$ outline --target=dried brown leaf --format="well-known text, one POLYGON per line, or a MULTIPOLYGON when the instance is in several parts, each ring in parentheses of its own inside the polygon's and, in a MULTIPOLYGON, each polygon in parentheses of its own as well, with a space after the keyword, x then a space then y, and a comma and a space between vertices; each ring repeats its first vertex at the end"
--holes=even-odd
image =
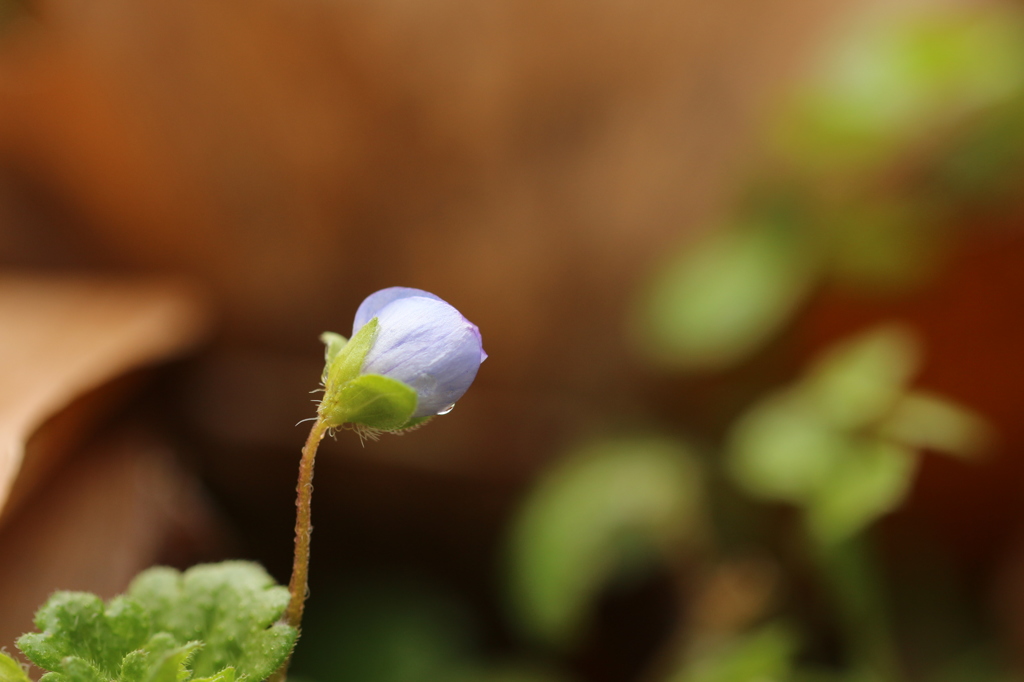
POLYGON ((181 284, 150 281, 119 281, 84 278, 50 278, 0 274, 0 514, 9 500, 14 482, 23 466, 28 439, 51 418, 79 398, 131 370, 176 355, 197 341, 205 327, 203 307, 197 296, 181 284))

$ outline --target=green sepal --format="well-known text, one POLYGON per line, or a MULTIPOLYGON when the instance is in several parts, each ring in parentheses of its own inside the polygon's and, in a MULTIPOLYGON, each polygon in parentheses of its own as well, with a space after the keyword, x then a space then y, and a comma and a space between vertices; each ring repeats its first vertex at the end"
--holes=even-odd
POLYGON ((436 415, 428 415, 423 417, 411 418, 400 427, 397 431, 407 431, 416 429, 431 421, 436 415))
POLYGON ((328 377, 328 371, 333 361, 348 342, 344 336, 333 332, 325 332, 321 334, 320 339, 325 345, 325 365, 322 376, 322 381, 326 384, 328 377))
POLYGON ((368 374, 359 376, 345 384, 338 392, 338 396, 333 412, 324 415, 333 426, 345 423, 361 424, 374 429, 389 431, 401 429, 409 423, 416 409, 418 400, 416 392, 403 382, 377 374, 368 374))
POLYGON ((0 682, 30 682, 25 672, 19 663, 5 654, 0 653, 0 682))
POLYGON ((378 329, 378 319, 375 317, 368 322, 344 345, 339 343, 340 335, 329 332, 324 333, 321 338, 327 345, 326 354, 328 358, 323 374, 323 380, 325 392, 318 411, 321 418, 326 420, 330 426, 340 426, 345 421, 335 421, 334 417, 338 412, 341 399, 340 392, 348 383, 359 376, 368 353, 375 341, 378 329))

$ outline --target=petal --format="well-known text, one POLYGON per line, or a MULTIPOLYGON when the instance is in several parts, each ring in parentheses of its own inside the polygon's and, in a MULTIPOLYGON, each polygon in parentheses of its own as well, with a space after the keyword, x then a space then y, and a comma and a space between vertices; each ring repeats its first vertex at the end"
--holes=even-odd
POLYGON ((408 384, 417 392, 418 402, 414 418, 436 414, 453 404, 464 394, 473 381, 484 356, 479 330, 452 306, 434 297, 410 296, 394 300, 377 311, 379 324, 377 337, 364 362, 362 373, 381 374, 408 384))
POLYGON ((409 297, 424 297, 440 301, 441 299, 435 295, 423 290, 405 287, 391 287, 377 291, 366 298, 360 305, 355 315, 352 332, 352 336, 372 318, 378 315, 379 311, 387 305, 397 300, 409 297))

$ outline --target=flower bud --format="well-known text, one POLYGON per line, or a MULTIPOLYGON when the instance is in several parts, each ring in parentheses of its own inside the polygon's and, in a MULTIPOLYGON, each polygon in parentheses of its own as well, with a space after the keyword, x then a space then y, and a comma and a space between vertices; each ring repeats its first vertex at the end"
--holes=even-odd
POLYGON ((373 293, 360 306, 354 319, 352 340, 345 344, 342 336, 328 333, 321 337, 327 345, 327 365, 324 372, 325 394, 319 414, 331 424, 356 423, 383 430, 399 430, 438 414, 445 414, 470 386, 482 361, 486 358, 479 330, 453 307, 433 294, 417 289, 394 287, 373 293))

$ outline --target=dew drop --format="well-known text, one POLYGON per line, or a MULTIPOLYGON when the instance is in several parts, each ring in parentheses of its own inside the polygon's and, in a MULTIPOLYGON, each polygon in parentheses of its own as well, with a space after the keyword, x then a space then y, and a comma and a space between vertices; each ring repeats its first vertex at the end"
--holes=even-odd
POLYGON ((454 409, 455 405, 454 403, 444 408, 437 413, 439 415, 444 415, 449 413, 454 409))

